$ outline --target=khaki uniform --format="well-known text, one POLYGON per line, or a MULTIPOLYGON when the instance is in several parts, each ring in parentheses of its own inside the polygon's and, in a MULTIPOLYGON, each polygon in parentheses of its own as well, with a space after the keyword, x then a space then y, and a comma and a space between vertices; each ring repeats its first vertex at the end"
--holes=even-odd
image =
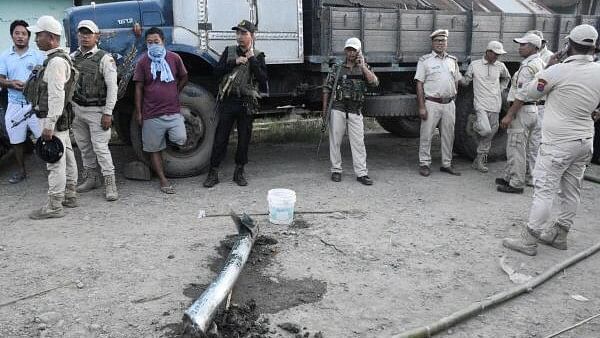
POLYGON ((487 154, 491 146, 491 142, 499 127, 499 115, 502 105, 502 91, 510 82, 510 74, 504 63, 497 61, 492 64, 488 62, 484 57, 471 63, 461 82, 462 84, 467 85, 473 80, 474 100, 474 108, 478 119, 482 118, 486 119, 490 127, 489 133, 485 135, 479 135, 479 142, 477 150, 477 154, 487 154))
MULTIPOLYGON (((103 76, 107 91, 105 106, 82 106, 73 101, 72 104, 75 115, 72 126, 74 136, 78 146, 81 151, 82 160, 84 169, 91 170, 95 170, 99 163, 103 176, 114 175, 114 166, 108 144, 111 137, 111 129, 103 130, 101 124, 102 115, 112 115, 117 99, 117 71, 115 62, 111 55, 107 53, 100 61, 100 72, 103 76)), ((99 50, 95 46, 92 50, 86 53, 85 58, 92 57, 99 50)), ((73 57, 77 51, 71 55, 73 57)))
POLYGON ((591 114, 600 103, 600 64, 594 63, 592 56, 576 55, 567 58, 563 63, 555 65, 539 73, 534 81, 530 82, 526 87, 528 95, 533 98, 539 98, 547 94, 544 125, 542 131, 542 141, 536 166, 533 175, 535 189, 527 227, 533 230, 542 230, 552 225, 550 220, 554 198, 558 195, 558 216, 557 223, 568 230, 572 225, 580 199, 581 188, 585 168, 591 158, 594 127, 591 114))
MULTIPOLYGON (((362 70, 359 66, 349 67, 344 63, 340 72, 338 83, 338 88, 333 88, 335 77, 335 71, 330 72, 326 80, 323 92, 332 95, 336 95, 330 114, 329 133, 329 143, 331 167, 331 173, 342 173, 342 165, 341 146, 346 130, 350 142, 354 171, 357 177, 367 176, 368 172, 366 161, 367 156, 364 141, 364 128, 362 112, 362 101, 364 98, 364 92, 362 95, 363 99, 349 102, 341 98, 344 94, 340 92, 340 87, 345 79, 355 78, 366 82, 362 70)), ((371 87, 376 87, 379 83, 377 78, 373 83, 366 83, 371 87)))
MULTIPOLYGON (((64 155, 55 163, 47 163, 49 189, 48 190, 48 195, 64 195, 66 184, 76 185, 78 176, 77 167, 72 147, 68 130, 64 131, 55 130, 55 126, 64 109, 65 91, 65 86, 71 75, 71 71, 70 66, 67 61, 59 57, 54 57, 48 64, 42 80, 47 83, 48 89, 48 114, 46 118, 41 118, 40 122, 42 129, 46 129, 53 130, 54 135, 60 139, 64 147, 64 155)), ((53 49, 46 52, 47 55, 57 51, 53 49)))
MULTIPOLYGON (((544 116, 544 102, 546 98, 542 97, 539 101, 537 107, 537 121, 536 125, 532 131, 530 138, 530 142, 528 146, 527 153, 527 178, 528 185, 532 181, 531 175, 534 169, 539 147, 540 146, 542 130, 542 124, 544 116)), ((539 55, 543 62, 545 67, 554 53, 548 50, 546 46, 540 50, 539 55)))
POLYGON ((537 108, 534 99, 528 98, 526 85, 532 80, 537 73, 543 69, 544 65, 537 52, 523 60, 519 69, 513 78, 508 96, 508 100, 512 102, 516 99, 523 101, 524 105, 517 113, 507 130, 508 138, 506 151, 507 157, 507 161, 505 169, 504 178, 513 188, 523 188, 526 183, 526 160, 527 148, 531 134, 537 123, 537 108))
POLYGON ((425 98, 425 106, 428 114, 427 120, 421 121, 420 134, 419 157, 420 166, 431 166, 431 141, 436 128, 440 124, 441 143, 442 153, 442 166, 447 168, 451 166, 454 137, 455 113, 455 105, 454 101, 457 91, 456 83, 462 78, 458 65, 456 57, 445 53, 441 56, 433 52, 421 57, 418 62, 415 76, 415 80, 423 82, 425 98), (444 103, 438 103, 426 98, 432 98, 435 100, 450 100, 450 102, 444 103))

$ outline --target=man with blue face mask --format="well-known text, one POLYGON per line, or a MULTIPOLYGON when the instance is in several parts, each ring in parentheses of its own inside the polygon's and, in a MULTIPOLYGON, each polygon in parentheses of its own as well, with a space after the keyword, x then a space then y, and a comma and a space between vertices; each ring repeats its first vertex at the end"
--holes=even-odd
POLYGON ((161 151, 166 148, 166 136, 168 132, 169 141, 183 147, 187 139, 183 116, 180 112, 179 94, 184 87, 188 80, 188 74, 181 58, 178 54, 166 50, 164 44, 164 33, 159 28, 153 27, 144 33, 148 51, 138 61, 133 78, 136 84, 135 90, 136 118, 142 129, 142 135, 143 151, 150 153, 152 168, 160 179, 160 191, 172 195, 175 191, 164 174, 161 151))

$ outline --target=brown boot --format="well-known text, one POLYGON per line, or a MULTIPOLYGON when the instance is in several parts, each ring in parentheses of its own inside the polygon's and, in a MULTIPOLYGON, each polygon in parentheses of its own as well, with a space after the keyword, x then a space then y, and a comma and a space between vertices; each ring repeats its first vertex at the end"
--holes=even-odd
POLYGON ((48 196, 48 200, 45 206, 39 209, 34 211, 29 214, 29 218, 36 220, 46 219, 53 218, 60 218, 65 216, 63 209, 62 202, 64 198, 64 193, 54 194, 48 196))
POLYGON ((553 224, 550 228, 545 230, 541 233, 539 237, 539 241, 544 244, 548 245, 560 250, 567 250, 567 237, 569 230, 569 228, 557 222, 553 224))
POLYGON ((74 208, 78 206, 77 197, 76 187, 75 183, 67 183, 65 191, 64 199, 61 204, 65 207, 70 208, 74 208))
POLYGON ((82 175, 84 179, 82 183, 77 187, 76 191, 80 193, 87 192, 100 187, 103 186, 98 173, 95 169, 85 169, 82 175))
POLYGON ((537 239, 539 238, 539 234, 526 226, 522 229, 520 238, 515 239, 509 238, 505 238, 502 242, 503 246, 512 250, 517 251, 530 256, 535 256, 537 253, 537 239))

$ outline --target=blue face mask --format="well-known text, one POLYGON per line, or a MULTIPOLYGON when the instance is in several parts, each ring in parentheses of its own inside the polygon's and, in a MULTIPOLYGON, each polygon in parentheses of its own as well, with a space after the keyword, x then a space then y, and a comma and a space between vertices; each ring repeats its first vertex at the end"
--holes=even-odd
POLYGON ((159 57, 160 57, 165 55, 165 48, 163 45, 154 43, 152 44, 147 44, 147 46, 148 52, 150 56, 159 57))

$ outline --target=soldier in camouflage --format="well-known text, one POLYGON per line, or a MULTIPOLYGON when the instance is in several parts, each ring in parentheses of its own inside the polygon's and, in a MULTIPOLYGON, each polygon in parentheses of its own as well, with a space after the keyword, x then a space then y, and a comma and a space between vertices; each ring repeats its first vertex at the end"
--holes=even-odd
POLYGON ((364 143, 364 129, 362 111, 367 86, 374 87, 378 86, 379 80, 363 59, 361 41, 357 38, 351 38, 346 41, 344 50, 346 57, 345 63, 333 67, 326 80, 323 90, 323 112, 327 111, 330 94, 336 96, 330 114, 329 129, 331 172, 331 179, 335 182, 340 182, 342 178, 342 161, 340 149, 344 134, 347 130, 352 153, 354 171, 359 182, 365 185, 372 185, 373 181, 368 175, 366 163, 366 151, 364 143), (338 76, 337 87, 333 89, 336 75, 338 76))

